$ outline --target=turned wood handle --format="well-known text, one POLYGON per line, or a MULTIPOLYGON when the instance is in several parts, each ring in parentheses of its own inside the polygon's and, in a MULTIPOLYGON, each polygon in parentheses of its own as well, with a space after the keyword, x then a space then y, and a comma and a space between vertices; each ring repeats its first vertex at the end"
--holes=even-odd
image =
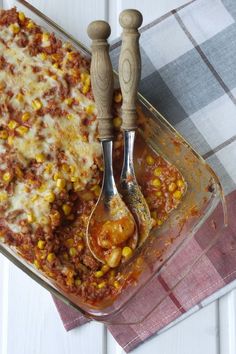
POLYGON ((91 82, 96 105, 98 113, 98 121, 99 125, 98 127, 100 140, 109 140, 113 138, 112 107, 113 90, 114 88, 113 74, 111 61, 109 55, 109 44, 106 42, 111 32, 109 24, 104 21, 93 21, 88 27, 87 33, 92 40, 91 51, 92 49, 92 56, 90 74, 91 72, 91 82))
POLYGON ((141 60, 139 46, 139 39, 140 35, 138 29, 142 23, 142 15, 139 11, 135 10, 124 10, 120 15, 119 21, 123 29, 121 51, 119 61, 119 79, 123 98, 122 111, 122 120, 123 118, 122 128, 125 130, 132 130, 136 129, 137 123, 137 115, 136 108, 137 94, 138 86, 141 74, 141 60))

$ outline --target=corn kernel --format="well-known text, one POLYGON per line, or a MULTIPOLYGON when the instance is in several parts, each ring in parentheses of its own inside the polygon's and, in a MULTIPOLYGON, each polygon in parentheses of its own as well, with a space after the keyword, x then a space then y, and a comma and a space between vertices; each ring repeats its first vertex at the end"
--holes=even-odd
POLYGON ((120 92, 117 92, 114 96, 114 100, 116 103, 120 103, 122 99, 122 96, 120 92))
POLYGON ((0 130, 0 139, 6 140, 8 137, 8 132, 6 130, 2 130, 1 132, 0 130))
POLYGON ((23 173, 21 169, 17 166, 15 168, 15 173, 18 178, 22 178, 23 177, 23 173))
POLYGON ((154 187, 160 187, 161 185, 161 181, 157 178, 156 178, 151 181, 153 182, 151 182, 154 187))
POLYGON ((16 99, 19 100, 17 101, 21 103, 24 102, 24 95, 22 93, 18 93, 16 96, 16 99))
POLYGON ((9 136, 7 140, 7 142, 10 146, 13 145, 14 141, 14 136, 9 136))
POLYGON ((76 182, 77 181, 77 177, 73 176, 70 178, 71 182, 76 182))
POLYGON ((20 28, 18 24, 16 23, 12 24, 9 26, 10 31, 14 34, 17 34, 20 30, 20 28))
POLYGON ((52 75, 51 78, 56 81, 57 79, 57 75, 52 75))
POLYGON ((121 248, 117 247, 115 248, 113 248, 110 253, 107 257, 106 261, 108 265, 112 268, 114 268, 118 266, 120 262, 122 254, 122 252, 121 248))
POLYGON ((39 192, 42 193, 46 190, 47 186, 46 183, 42 183, 40 187, 38 189, 39 192))
POLYGON ((52 170, 53 165, 50 163, 49 163, 45 166, 45 170, 43 170, 47 173, 50 173, 52 170))
POLYGON ((92 105, 88 105, 86 108, 86 113, 90 115, 91 114, 93 114, 94 110, 94 106, 92 105))
POLYGON ((109 274, 109 278, 111 279, 115 277, 115 270, 111 270, 109 274))
POLYGON ((173 197, 176 199, 181 199, 182 195, 182 193, 181 192, 177 190, 178 191, 176 191, 173 193, 173 197))
POLYGON ((37 200, 38 199, 38 195, 36 193, 35 195, 31 197, 31 201, 33 202, 37 200))
POLYGON ((118 129, 119 128, 121 127, 122 123, 122 119, 119 117, 115 117, 113 120, 113 126, 118 129))
POLYGON ((67 286, 73 286, 74 282, 74 278, 67 278, 66 282, 67 286))
POLYGON ((98 197, 99 197, 101 191, 101 187, 98 185, 93 185, 95 186, 91 187, 91 191, 93 191, 97 198, 98 197))
POLYGON ((70 169, 69 170, 69 166, 65 163, 63 163, 61 167, 62 171, 66 173, 68 173, 70 169))
POLYGON ((19 12, 18 15, 19 20, 22 22, 25 20, 25 14, 23 12, 19 12))
POLYGON ((31 212, 27 214, 27 219, 29 223, 33 223, 35 221, 35 217, 33 213, 31 212))
POLYGON ((12 178, 12 174, 11 176, 10 172, 5 172, 2 177, 5 182, 9 182, 12 178))
POLYGON ((110 268, 109 266, 105 264, 105 265, 102 266, 101 270, 104 274, 108 272, 110 268))
POLYGON ((6 192, 1 192, 0 195, 0 202, 3 202, 7 200, 8 198, 8 196, 6 192))
POLYGON ((42 41, 45 42, 49 41, 50 35, 49 37, 49 33, 44 32, 42 35, 42 41))
POLYGON ((63 179, 59 178, 56 180, 56 185, 59 189, 63 189, 65 187, 66 183, 67 182, 63 179))
POLYGON ((162 192, 161 191, 157 191, 156 194, 157 197, 161 197, 162 196, 162 192))
POLYGON ((159 219, 158 218, 157 223, 160 227, 163 223, 163 221, 159 219))
POLYGON ((16 131, 22 136, 26 134, 28 132, 29 128, 25 126, 20 126, 16 128, 16 131))
POLYGON ((87 94, 89 90, 89 86, 88 85, 84 85, 82 89, 82 93, 85 94, 87 94))
POLYGON ((89 74, 85 72, 84 72, 82 73, 81 73, 80 77, 82 81, 85 81, 89 74))
POLYGON ((152 211, 151 213, 151 217, 154 219, 158 218, 157 217, 157 212, 156 211, 152 211))
POLYGON ((73 98, 71 97, 67 98, 64 100, 64 103, 68 105, 68 106, 72 105, 73 101, 73 98))
POLYGON ((47 58, 47 54, 43 52, 39 54, 40 59, 43 61, 45 61, 47 58))
POLYGON ((41 250, 43 250, 45 248, 46 242, 42 240, 39 240, 37 244, 37 247, 41 250))
POLYGON ((40 265, 38 261, 36 260, 34 260, 34 265, 38 270, 40 267, 40 265))
POLYGON ((79 241, 77 245, 77 249, 79 250, 80 253, 84 248, 84 245, 82 241, 79 241))
POLYGON ((54 63, 52 66, 56 69, 58 69, 59 65, 58 67, 58 63, 54 63))
POLYGON ((69 240, 68 238, 65 242, 66 246, 68 247, 72 247, 74 245, 74 241, 71 237, 69 240))
POLYGON ((168 187, 169 192, 174 192, 175 191, 177 187, 175 183, 174 182, 170 183, 170 185, 168 187))
POLYGON ((69 165, 69 170, 72 175, 75 171, 76 169, 76 166, 74 165, 69 165))
POLYGON ((76 53, 72 52, 68 52, 67 56, 68 60, 72 61, 74 58, 74 54, 76 53))
POLYGON ((14 130, 18 124, 16 121, 12 120, 10 120, 8 124, 8 126, 10 130, 14 130))
POLYGON ((60 179, 61 175, 61 173, 57 171, 54 175, 53 177, 54 181, 58 181, 56 180, 60 179))
POLYGON ((102 282, 98 284, 98 288, 101 289, 105 287, 106 283, 105 281, 103 282, 102 282))
POLYGON ((44 199, 50 203, 53 203, 55 199, 55 194, 53 192, 49 192, 49 193, 45 195, 44 199))
POLYGON ((21 118, 23 122, 25 122, 29 120, 30 118, 30 113, 29 112, 25 112, 22 116, 21 118))
POLYGON ((69 253, 71 257, 73 257, 77 255, 77 252, 76 248, 72 247, 69 249, 69 253))
POLYGON ((149 154, 146 158, 146 161, 148 165, 153 165, 155 161, 154 162, 154 158, 150 155, 149 154))
POLYGON ((85 201, 90 201, 94 199, 94 194, 90 191, 85 191, 80 194, 80 198, 85 201))
POLYGON ((113 284, 116 289, 119 289, 120 287, 120 283, 118 281, 114 281, 114 283, 113 284))
POLYGON ((160 167, 158 167, 154 169, 154 176, 159 177, 162 173, 162 168, 160 167))
POLYGON ((31 29, 35 28, 35 26, 34 22, 30 20, 27 25, 26 27, 29 29, 31 29))
POLYGON ((81 282, 80 278, 77 277, 75 280, 75 284, 77 287, 81 285, 82 281, 81 282))
POLYGON ((64 204, 62 207, 63 211, 65 215, 69 215, 71 212, 71 208, 72 210, 71 206, 67 205, 69 204, 64 204))
POLYGON ((74 118, 73 114, 67 114, 67 118, 68 120, 72 120, 74 118))
POLYGON ((96 271, 94 274, 96 278, 99 278, 103 276, 104 275, 103 271, 99 270, 100 271, 96 271))
POLYGON ((42 107, 42 102, 38 99, 36 99, 32 101, 32 106, 35 111, 36 109, 36 111, 41 109, 42 107))
POLYGON ((177 179, 177 186, 180 188, 184 186, 184 184, 183 180, 179 179, 178 181, 177 179))
POLYGON ((126 258, 130 258, 132 256, 133 252, 133 251, 130 247, 126 246, 122 249, 122 256, 126 258))
POLYGON ((96 197, 99 197, 101 192, 101 188, 98 184, 98 187, 97 185, 95 190, 94 188, 94 193, 96 197))
POLYGON ((90 86, 91 82, 90 76, 88 76, 85 81, 85 86, 90 86))
POLYGON ((37 163, 43 163, 45 160, 45 155, 42 153, 38 153, 40 154, 36 154, 35 158, 37 163))
POLYGON ((46 225, 50 222, 49 221, 48 217, 44 216, 43 215, 40 219, 40 223, 46 225))
POLYGON ((47 261, 49 262, 53 262, 54 261, 56 257, 54 253, 49 253, 47 257, 47 261))

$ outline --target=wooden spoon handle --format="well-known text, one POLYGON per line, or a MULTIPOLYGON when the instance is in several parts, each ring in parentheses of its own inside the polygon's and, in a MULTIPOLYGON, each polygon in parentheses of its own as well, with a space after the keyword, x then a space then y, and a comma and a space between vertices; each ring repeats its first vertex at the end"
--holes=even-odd
POLYGON ((136 129, 137 125, 137 114, 136 110, 137 92, 139 82, 141 74, 141 60, 139 46, 139 39, 140 35, 138 29, 142 23, 142 15, 139 11, 135 10, 124 10, 120 15, 119 21, 123 29, 122 38, 122 43, 120 56, 119 61, 119 77, 122 94, 123 98, 122 111, 122 115, 123 121, 122 128, 125 130, 132 130, 136 129))
POLYGON ((109 44, 107 43, 107 39, 111 32, 110 27, 108 23, 104 21, 95 21, 89 24, 87 31, 88 35, 92 40, 92 44, 91 46, 92 52, 91 69, 91 82, 96 105, 98 112, 99 128, 99 136, 100 140, 110 140, 113 138, 112 107, 113 90, 114 88, 113 74, 111 61, 109 55, 109 44))

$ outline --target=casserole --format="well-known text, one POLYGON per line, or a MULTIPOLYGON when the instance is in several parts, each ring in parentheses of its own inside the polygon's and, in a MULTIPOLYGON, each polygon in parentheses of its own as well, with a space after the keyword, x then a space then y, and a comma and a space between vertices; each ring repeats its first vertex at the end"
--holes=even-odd
MULTIPOLYGON (((64 242, 69 254, 60 254, 60 250, 49 252, 47 246, 53 247, 61 237, 58 232, 56 241, 51 245, 44 236, 36 239, 36 248, 38 252, 39 258, 32 252, 34 244, 29 244, 27 250, 21 249, 20 253, 29 261, 34 263, 34 267, 15 255, 15 250, 7 245, 18 246, 9 239, 1 245, 1 250, 17 263, 34 277, 53 292, 94 318, 108 321, 116 315, 127 303, 151 278, 155 274, 160 273, 168 259, 176 253, 190 237, 200 226, 212 212, 218 203, 221 195, 221 187, 215 175, 204 162, 173 129, 171 129, 162 117, 140 96, 140 102, 138 106, 140 120, 139 139, 136 145, 136 155, 142 154, 145 149, 147 150, 141 162, 146 161, 147 165, 145 171, 149 175, 153 173, 156 177, 151 184, 156 188, 160 183, 165 184, 166 178, 162 181, 157 176, 161 175, 160 168, 174 171, 176 184, 171 188, 177 197, 173 200, 181 199, 176 195, 183 195, 185 191, 187 182, 188 188, 182 201, 176 210, 172 211, 167 220, 163 223, 167 215, 157 217, 153 211, 153 216, 159 227, 154 229, 145 245, 126 263, 119 269, 125 282, 124 286, 115 279, 113 283, 114 287, 123 290, 112 300, 105 298, 98 306, 92 299, 97 300, 99 295, 106 286, 99 280, 93 288, 89 287, 87 294, 93 296, 87 302, 88 296, 83 298, 73 291, 68 291, 68 287, 73 288, 75 284, 80 289, 81 279, 71 273, 75 269, 66 269, 66 280, 70 284, 65 288, 62 284, 58 284, 58 279, 53 272, 54 268, 48 265, 55 263, 57 252, 67 261, 66 257, 76 258, 79 247, 83 250, 84 245, 81 241, 81 234, 76 239, 76 244, 69 236, 71 229, 63 228, 63 236, 68 232, 64 242), (43 266, 48 268, 48 278, 38 270, 43 266), (143 138, 148 145, 144 150, 142 144, 143 138), (46 263, 40 264, 42 258, 46 257, 46 263), (157 153, 160 163, 155 161, 155 157, 157 153), (94 292, 94 287, 99 289, 94 292), (43 254, 46 248, 47 253, 43 254)), ((39 201, 33 211, 26 210, 28 224, 34 224, 39 218, 39 224, 45 222, 41 218, 48 215, 57 227, 58 218, 63 214, 63 222, 73 223, 73 207, 72 200, 65 195, 61 196, 62 191, 66 190, 65 186, 68 181, 65 177, 69 169, 77 171, 78 161, 73 160, 74 153, 82 153, 85 144, 81 144, 68 156, 64 156, 72 147, 64 144, 74 138, 70 128, 73 124, 73 114, 71 106, 76 106, 75 102, 70 103, 71 96, 66 95, 59 98, 70 108, 64 108, 65 112, 55 113, 64 116, 58 127, 62 129, 59 139, 64 147, 56 155, 61 169, 50 171, 54 166, 48 167, 48 158, 53 159, 50 151, 33 151, 34 156, 25 156, 25 152, 31 154, 30 147, 35 145, 35 140, 23 147, 24 156, 30 160, 31 172, 37 170, 36 176, 46 172, 50 181, 50 189, 42 183, 38 184, 32 175, 20 176, 23 182, 32 180, 33 188, 29 190, 35 192, 35 187, 40 190, 37 194, 39 201), (58 215, 58 209, 54 207, 54 203, 62 201, 59 205, 60 215, 58 215), (46 205, 40 216, 36 215, 42 205, 46 205), (71 159, 75 162, 77 161, 76 167, 66 162, 71 159), (44 204, 45 198, 48 203, 44 204), (63 133, 65 138, 63 141, 63 133)), ((102 168, 97 144, 94 138, 96 130, 93 126, 94 117, 91 105, 91 94, 88 82, 88 62, 81 57, 77 58, 76 53, 70 49, 67 53, 68 61, 73 63, 77 59, 81 61, 79 74, 83 82, 77 94, 88 95, 88 102, 82 105, 87 114, 83 119, 88 126, 88 115, 91 129, 90 134, 81 134, 81 140, 86 139, 90 146, 89 150, 84 151, 84 156, 79 156, 81 160, 79 175, 70 174, 70 181, 73 185, 74 190, 80 194, 80 200, 91 201, 91 193, 96 195, 95 193, 99 185, 99 174, 93 184, 89 186, 89 191, 84 189, 94 175, 88 176, 92 162, 89 168, 85 165, 89 162, 89 154, 95 155, 97 166, 102 168), (81 174, 86 178, 78 186, 77 179, 81 174), (83 164, 86 168, 83 171, 83 164), (91 146, 93 147, 91 154, 91 146)), ((21 118, 21 123, 16 119, 8 121, 8 128, 17 132, 14 138, 18 143, 18 151, 22 146, 22 136, 27 137, 32 126, 24 124, 23 114, 21 118)), ((33 22, 26 19, 22 16, 24 25, 35 37, 40 34, 40 41, 46 42, 45 48, 50 48, 48 41, 58 46, 58 40, 52 35, 38 33, 37 27, 33 22)), ((27 111, 22 114, 30 113, 30 117, 26 122, 35 121, 45 106, 48 110, 48 103, 46 97, 29 97, 36 114, 27 111)), ((55 56, 49 64, 53 69, 49 68, 47 73, 43 71, 43 76, 48 75, 47 81, 57 81, 57 76, 62 75, 59 71, 64 69, 55 56)), ((84 264, 96 272, 95 278, 100 279, 106 271, 101 270, 91 264, 87 254, 87 260, 84 264)), ((13 179, 11 171, 5 169, 2 174, 3 180, 7 183, 13 179)), ((14 22, 8 24, 11 32, 18 37, 20 32, 14 22)), ((43 145, 58 133, 52 126, 53 134, 49 136, 43 135, 43 145)), ((72 41, 73 46, 87 58, 89 54, 81 48, 76 42, 72 41)), ((24 101, 24 92, 13 92, 20 104, 24 101)), ((72 66, 73 73, 72 77, 66 77, 73 86, 73 81, 77 74, 76 67, 72 66)), ((32 48, 33 58, 46 52, 45 51, 38 53, 35 44, 32 48)), ((117 154, 121 154, 119 148, 122 142, 118 139, 119 133, 117 130, 117 154)), ((47 114, 53 115, 51 105, 48 111, 43 111, 43 117, 47 114)), ((143 178, 144 174, 140 167, 140 180, 146 183, 147 179, 143 178)), ((57 29, 57 34, 68 40, 63 31, 57 29)), ((42 26, 50 29, 51 21, 45 21, 42 26)), ((115 95, 115 103, 119 103, 119 91, 115 95)), ((16 195, 23 195, 22 204, 26 198, 22 190, 16 195)), ((21 167, 15 166, 14 175, 19 168, 18 174, 20 175, 21 167)), ((151 189, 149 206, 153 201, 151 195, 153 191, 151 189)), ((52 125, 49 117, 46 128, 52 125)), ((88 212, 82 208, 82 216, 88 212)), ((52 52, 47 53, 51 57, 56 54, 52 52)), ((178 204, 169 206, 169 211, 178 204)), ((12 136, 7 129, 8 139, 12 136)), ((38 65, 40 67, 41 60, 45 60, 40 57, 38 65)), ((37 77, 38 69, 33 68, 35 72, 37 77)), ((79 102, 83 101, 83 97, 80 95, 79 102)), ((61 90, 63 95, 65 91, 62 86, 61 90)), ((70 197, 74 197, 71 192, 69 188, 70 197)), ((55 91, 48 94, 54 96, 55 91)), ((56 103, 52 101, 54 110, 56 103)), ((50 92, 51 85, 46 89, 50 92)), ((20 217, 14 214, 10 217, 20 217)), ((49 232, 49 241, 52 236, 49 232)), ((37 15, 36 11, 31 15, 37 15)), ((113 122, 117 125, 117 119, 113 122)), ((23 248, 27 245, 23 242, 23 248)), ((27 5, 28 9, 33 7, 27 5)), ((35 93, 38 95, 38 88, 35 93)), ((42 25, 42 15, 40 21, 42 25)), ((157 189, 157 193, 162 192, 157 189)), ((36 200, 31 200, 33 204, 36 200)), ((31 198, 36 197, 32 194, 31 198)), ((30 229, 31 233, 35 230, 30 229)), ((45 224, 48 226, 46 219, 45 224)))

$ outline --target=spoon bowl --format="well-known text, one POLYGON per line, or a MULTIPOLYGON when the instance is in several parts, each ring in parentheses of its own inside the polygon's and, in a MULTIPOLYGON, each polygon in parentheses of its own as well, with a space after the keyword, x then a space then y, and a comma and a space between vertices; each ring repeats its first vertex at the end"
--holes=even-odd
POLYGON ((132 250, 136 249, 138 242, 138 235, 136 223, 133 216, 120 196, 116 187, 113 175, 111 162, 112 158, 112 141, 102 141, 105 164, 103 182, 101 193, 97 202, 90 216, 86 233, 88 246, 91 252, 96 259, 102 263, 106 263, 111 267, 115 267, 119 265, 121 261, 126 260, 122 258, 122 250, 124 243, 132 250))

